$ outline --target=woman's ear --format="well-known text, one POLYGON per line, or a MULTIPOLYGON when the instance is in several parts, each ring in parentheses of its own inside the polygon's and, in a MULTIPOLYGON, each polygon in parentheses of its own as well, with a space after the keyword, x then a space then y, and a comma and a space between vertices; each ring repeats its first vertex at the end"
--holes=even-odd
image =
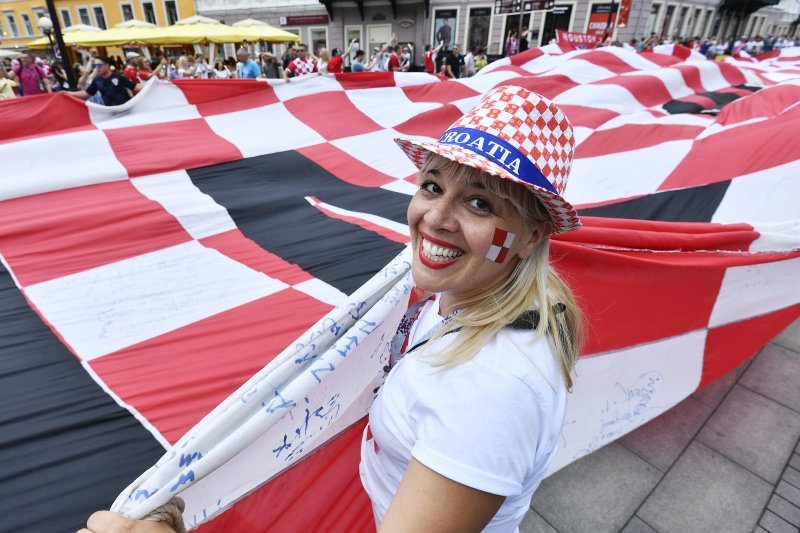
POLYGON ((517 254, 522 260, 526 259, 533 253, 543 240, 545 240, 552 232, 552 223, 548 221, 537 224, 537 225, 528 232, 526 232, 526 239, 522 247, 517 254))

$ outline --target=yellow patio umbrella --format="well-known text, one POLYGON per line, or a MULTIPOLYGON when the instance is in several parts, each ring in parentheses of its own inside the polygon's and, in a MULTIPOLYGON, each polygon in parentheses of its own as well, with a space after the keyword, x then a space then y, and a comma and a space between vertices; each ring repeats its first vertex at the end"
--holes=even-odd
MULTIPOLYGON (((82 46, 86 45, 85 43, 102 36, 105 32, 101 30, 97 31, 77 30, 76 31, 63 32, 63 39, 66 46, 82 46)), ((46 49, 50 47, 50 43, 47 37, 41 37, 28 42, 25 46, 30 49, 46 49)), ((103 45, 92 42, 88 45, 103 45)))

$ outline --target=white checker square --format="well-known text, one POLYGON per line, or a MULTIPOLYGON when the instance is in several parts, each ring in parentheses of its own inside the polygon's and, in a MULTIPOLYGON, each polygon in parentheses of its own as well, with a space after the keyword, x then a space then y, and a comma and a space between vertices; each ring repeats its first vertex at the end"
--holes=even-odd
POLYGON ((424 112, 441 107, 443 104, 432 102, 412 102, 400 87, 387 87, 383 88, 359 89, 345 91, 348 97, 356 108, 382 127, 390 128, 400 124, 424 112))
POLYGON ((172 122, 202 118, 196 107, 189 104, 180 88, 171 83, 152 81, 147 84, 144 89, 131 100, 122 106, 88 106, 91 120, 100 129, 104 130, 142 125, 172 122))
POLYGON ((236 225, 225 208, 217 203, 209 196, 198 189, 192 182, 185 170, 180 170, 130 179, 132 184, 146 197, 159 203, 171 214, 177 218, 187 232, 195 239, 199 239, 227 231, 236 229, 236 225))
POLYGON ((752 318, 795 305, 800 301, 800 257, 782 260, 767 263, 727 267, 709 322, 709 327, 714 327, 752 318))
POLYGON ((2 164, 2 175, 5 179, 0 180, 0 201, 15 198, 59 190, 127 179, 127 172, 116 157, 106 136, 99 130, 94 129, 25 139, 18 142, 0 143, 0 160, 2 164), (65 164, 68 160, 72 164, 65 164))
POLYGON ((554 97, 552 101, 558 105, 573 105, 606 109, 621 114, 625 114, 645 108, 626 87, 614 84, 596 83, 595 84, 579 85, 565 91, 554 97))
POLYGON ((229 258, 215 250, 204 247, 195 240, 182 244, 30 286, 24 289, 27 296, 43 316, 83 360, 91 360, 280 291, 288 286, 229 258))
POLYGON ((348 296, 336 288, 317 278, 313 278, 291 286, 291 287, 318 300, 333 306, 344 304, 348 296))
POLYGON ((325 142, 324 138, 313 129, 292 115, 281 102, 270 105, 229 113, 205 117, 206 121, 214 132, 235 145, 246 158, 296 149, 325 142), (271 127, 280 124, 280 128, 271 127))
POLYGON ((379 131, 335 140, 330 143, 363 163, 383 173, 396 178, 405 178, 416 173, 418 169, 413 163, 403 152, 393 139, 401 136, 398 132, 392 129, 385 129, 379 131))
POLYGON ((577 83, 588 83, 609 78, 615 76, 615 73, 603 67, 579 58, 574 58, 569 61, 547 72, 547 75, 562 75, 577 83))
POLYGON ((286 101, 303 96, 316 95, 326 92, 335 91, 343 91, 344 89, 333 75, 327 76, 323 76, 312 74, 293 79, 289 82, 284 82, 280 81, 269 84, 274 90, 277 97, 282 101, 286 101))
POLYGON ((574 390, 569 399, 559 448, 547 475, 624 435, 669 409, 695 391, 701 380, 703 358, 707 331, 703 329, 677 336, 600 355, 579 358, 577 365, 574 390))
POLYGON ((395 72, 394 75, 395 85, 398 87, 403 87, 421 85, 425 85, 431 83, 441 83, 441 80, 436 76, 432 74, 417 72, 395 72))
POLYGON ((506 70, 483 73, 469 78, 450 81, 446 83, 460 83, 468 87, 482 95, 502 82, 511 79, 521 77, 517 72, 506 70))
POLYGON ((666 142, 639 149, 586 158, 575 158, 573 164, 565 196, 574 205, 578 205, 625 198, 654 193, 686 155, 693 145, 692 139, 666 142))
POLYGON ((694 94, 694 91, 687 86, 680 70, 673 68, 662 68, 662 69, 639 72, 628 73, 621 75, 627 77, 633 77, 644 76, 653 77, 661 80, 670 95, 674 99, 679 99, 694 94))

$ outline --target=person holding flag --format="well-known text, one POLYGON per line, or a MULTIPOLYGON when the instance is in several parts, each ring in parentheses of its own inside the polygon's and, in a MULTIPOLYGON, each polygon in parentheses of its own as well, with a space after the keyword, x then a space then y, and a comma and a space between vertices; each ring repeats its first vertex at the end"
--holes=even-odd
MULTIPOLYGON (((571 124, 553 102, 523 87, 503 86, 491 90, 436 140, 403 137, 394 140, 419 169, 417 190, 408 207, 414 289, 406 311, 390 344, 388 373, 373 402, 361 444, 360 479, 371 500, 376 526, 381 531, 470 531, 509 532, 517 530, 556 452, 581 337, 581 314, 569 289, 549 264, 550 236, 581 228, 575 209, 563 198, 572 161, 575 141, 571 124)), ((82 533, 119 531, 162 532, 174 530, 167 523, 135 521, 110 512, 94 513, 82 533)), ((181 502, 176 498, 157 512, 177 515, 171 523, 179 529, 181 502)))

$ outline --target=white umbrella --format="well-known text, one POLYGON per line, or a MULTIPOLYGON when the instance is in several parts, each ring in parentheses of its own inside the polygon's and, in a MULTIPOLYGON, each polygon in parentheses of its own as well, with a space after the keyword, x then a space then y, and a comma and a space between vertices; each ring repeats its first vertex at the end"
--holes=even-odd
POLYGON ((248 18, 243 20, 242 20, 232 24, 232 26, 270 26, 266 23, 252 18, 248 18))
POLYGON ((118 28, 138 28, 153 27, 157 27, 156 25, 148 22, 143 21, 136 19, 132 19, 127 21, 117 24, 113 27, 118 28))
POLYGON ((21 55, 21 53, 13 50, 0 49, 0 58, 9 58, 13 59, 16 58, 21 55))
POLYGON ((222 24, 218 20, 203 16, 199 15, 195 15, 190 17, 176 21, 174 25, 188 25, 200 23, 209 24, 222 24))
POLYGON ((103 31, 101 28, 94 26, 83 24, 76 24, 63 28, 62 31, 63 33, 79 31, 103 31))

